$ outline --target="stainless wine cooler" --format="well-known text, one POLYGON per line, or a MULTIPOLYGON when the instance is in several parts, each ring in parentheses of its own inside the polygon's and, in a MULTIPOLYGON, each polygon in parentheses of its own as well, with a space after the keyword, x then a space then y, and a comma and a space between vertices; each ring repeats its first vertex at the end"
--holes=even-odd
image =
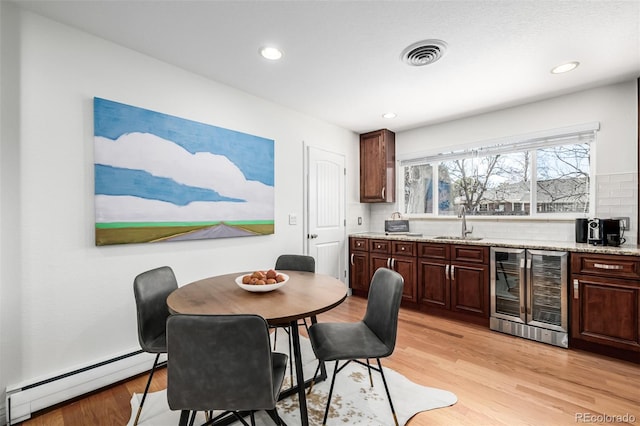
POLYGON ((498 248, 491 248, 491 306, 490 329, 566 348, 568 347, 568 325, 567 252, 526 249, 498 248))

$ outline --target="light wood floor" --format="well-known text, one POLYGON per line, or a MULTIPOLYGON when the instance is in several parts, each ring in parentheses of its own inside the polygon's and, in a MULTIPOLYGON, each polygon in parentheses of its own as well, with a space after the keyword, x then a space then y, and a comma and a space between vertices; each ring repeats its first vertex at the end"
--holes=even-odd
MULTIPOLYGON (((640 365, 630 363, 575 350, 567 350, 491 331, 483 327, 461 323, 403 309, 400 314, 397 346, 392 356, 383 360, 383 364, 403 374, 417 383, 454 392, 459 398, 454 406, 420 413, 410 420, 408 426, 445 425, 573 425, 577 423, 626 424, 614 416, 626 416, 636 420, 628 423, 640 424, 640 365), (590 421, 587 416, 610 415, 599 422, 590 421)), ((69 426, 84 425, 125 425, 130 416, 130 400, 132 392, 143 392, 147 377, 143 375, 131 380, 94 393, 86 397, 36 415, 23 425, 69 426)), ((319 316, 319 321, 355 321, 361 319, 366 305, 366 300, 351 296, 340 307, 319 316)), ((166 372, 163 368, 155 376, 151 391, 162 390, 166 385, 166 372)))

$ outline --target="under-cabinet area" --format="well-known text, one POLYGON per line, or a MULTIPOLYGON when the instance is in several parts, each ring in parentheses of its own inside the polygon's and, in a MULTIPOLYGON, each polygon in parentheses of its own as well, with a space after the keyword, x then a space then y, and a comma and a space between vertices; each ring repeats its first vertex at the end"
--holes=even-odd
POLYGON ((383 267, 395 270, 405 278, 402 306, 430 314, 483 325, 496 331, 566 348, 586 350, 634 362, 640 364, 640 251, 633 249, 619 249, 567 243, 565 248, 560 244, 524 243, 520 246, 514 242, 495 245, 490 241, 445 241, 422 237, 369 235, 350 235, 350 286, 353 295, 366 297, 370 281, 376 269, 383 267))

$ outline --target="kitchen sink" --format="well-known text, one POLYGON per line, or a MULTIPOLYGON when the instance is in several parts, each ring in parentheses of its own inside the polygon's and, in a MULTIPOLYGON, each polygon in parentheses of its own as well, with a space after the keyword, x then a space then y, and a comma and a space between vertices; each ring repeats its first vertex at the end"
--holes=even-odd
POLYGON ((452 240, 464 240, 475 241, 482 240, 482 238, 480 237, 472 237, 452 236, 437 236, 433 238, 435 239, 452 240))

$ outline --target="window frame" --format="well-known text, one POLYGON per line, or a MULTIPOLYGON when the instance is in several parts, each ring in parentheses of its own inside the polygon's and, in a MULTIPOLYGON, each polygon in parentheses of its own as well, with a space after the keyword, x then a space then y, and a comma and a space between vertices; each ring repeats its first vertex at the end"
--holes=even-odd
POLYGON ((596 186, 595 178, 596 164, 596 151, 597 133, 600 127, 599 121, 584 124, 520 135, 488 140, 467 145, 447 148, 442 148, 438 151, 430 151, 397 155, 396 181, 397 185, 397 194, 405 194, 405 167, 412 165, 428 164, 432 167, 433 175, 431 183, 432 201, 433 208, 431 213, 404 213, 405 205, 404 195, 396 199, 396 210, 402 212, 403 216, 412 219, 452 219, 458 216, 440 214, 439 207, 438 188, 440 163, 444 161, 453 161, 457 159, 470 158, 477 153, 484 156, 530 151, 533 158, 530 174, 531 181, 529 202, 530 206, 528 215, 489 215, 483 214, 473 215, 473 219, 504 220, 572 220, 576 218, 591 217, 595 216, 596 186), (537 181, 537 150, 544 147, 568 145, 585 143, 589 144, 589 179, 588 212, 556 212, 550 213, 538 212, 536 195, 537 181), (584 137, 588 140, 581 142, 584 137))

